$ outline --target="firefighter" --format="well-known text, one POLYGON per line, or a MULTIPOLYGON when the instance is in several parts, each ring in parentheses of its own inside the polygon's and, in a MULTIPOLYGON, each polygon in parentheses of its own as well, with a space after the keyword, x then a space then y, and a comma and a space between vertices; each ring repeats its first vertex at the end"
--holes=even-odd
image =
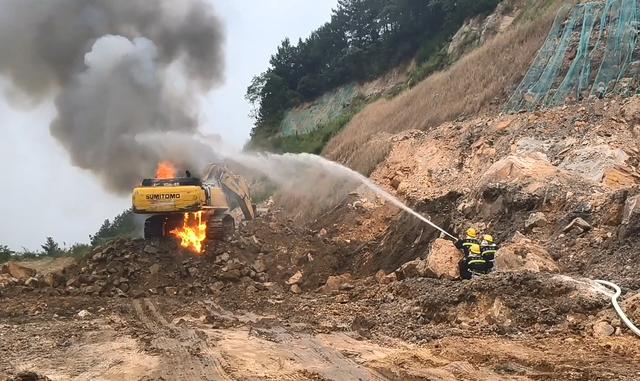
POLYGON ((459 239, 455 244, 458 249, 462 251, 466 258, 469 254, 469 250, 472 245, 476 244, 480 245, 480 241, 478 239, 478 234, 476 229, 472 227, 472 228, 467 229, 466 233, 466 237, 463 239, 459 239))
POLYGON ((470 255, 470 249, 475 245, 479 247, 480 242, 478 239, 478 234, 476 229, 472 227, 472 228, 467 229, 465 238, 462 238, 456 241, 455 245, 458 249, 462 251, 463 257, 459 262, 459 267, 461 279, 471 279, 471 274, 468 267, 468 259, 470 255))
POLYGON ((469 253, 465 261, 466 269, 465 274, 469 277, 466 279, 470 279, 470 275, 488 274, 488 266, 487 262, 482 255, 481 248, 480 244, 474 244, 470 246, 469 253))
POLYGON ((484 235, 480 245, 481 250, 481 254, 483 258, 487 264, 487 273, 493 270, 495 262, 495 255, 499 247, 495 244, 494 239, 491 235, 484 235))

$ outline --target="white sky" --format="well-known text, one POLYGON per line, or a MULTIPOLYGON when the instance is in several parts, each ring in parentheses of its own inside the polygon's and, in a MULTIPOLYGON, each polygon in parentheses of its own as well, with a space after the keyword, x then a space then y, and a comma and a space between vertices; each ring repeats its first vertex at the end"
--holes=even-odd
MULTIPOLYGON (((105 218, 111 218, 130 206, 130 197, 116 197, 105 192, 89 172, 71 166, 66 151, 49 135, 48 126, 56 111, 51 104, 40 105, 37 109, 14 109, 0 97, 0 127, 4 133, 0 137, 0 162, 4 168, 0 183, 0 243, 17 250, 23 247, 36 250, 48 235, 62 243, 87 242, 89 234, 95 233, 105 218)), ((284 38, 288 37, 293 41, 309 35, 311 31, 330 19, 331 9, 335 7, 337 0, 212 0, 219 16, 223 19, 226 31, 226 83, 201 101, 202 132, 220 134, 224 140, 239 148, 246 142, 253 124, 249 117, 250 106, 244 99, 244 93, 253 76, 265 70, 270 57, 284 38)))

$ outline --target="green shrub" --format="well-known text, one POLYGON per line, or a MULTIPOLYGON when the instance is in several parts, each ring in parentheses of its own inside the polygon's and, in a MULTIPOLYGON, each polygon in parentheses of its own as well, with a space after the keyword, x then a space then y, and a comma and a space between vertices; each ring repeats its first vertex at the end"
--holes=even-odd
POLYGON ((12 259, 12 257, 16 254, 11 250, 10 250, 8 246, 4 245, 0 245, 0 263, 3 263, 8 261, 12 259))

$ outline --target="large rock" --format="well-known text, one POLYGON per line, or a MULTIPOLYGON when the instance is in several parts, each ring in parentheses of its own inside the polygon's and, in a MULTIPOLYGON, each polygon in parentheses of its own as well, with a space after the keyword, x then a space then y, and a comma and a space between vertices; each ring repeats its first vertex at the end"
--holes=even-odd
POLYGON ((512 241, 500 248, 496 253, 495 266, 497 271, 520 271, 543 272, 559 272, 558 266, 546 249, 517 232, 512 241))
POLYGON ((610 336, 614 334, 615 330, 608 322, 605 321, 601 321, 593 325, 593 335, 596 337, 606 337, 610 336))
POLYGON ((542 212, 533 212, 528 218, 525 222, 525 229, 528 229, 527 230, 539 227, 543 227, 547 225, 548 224, 548 220, 546 218, 545 214, 542 212))
POLYGON ((45 275, 43 280, 46 285, 50 287, 58 287, 63 285, 67 282, 66 281, 65 277, 61 274, 56 272, 52 272, 45 275))
POLYGON ((396 277, 400 280, 410 278, 423 277, 427 277, 432 275, 428 270, 427 260, 419 259, 419 258, 405 263, 399 268, 395 271, 396 277))
POLYGON ((626 238, 634 236, 638 236, 640 233, 640 194, 627 198, 623 211, 621 224, 620 229, 620 234, 621 238, 626 238))
POLYGON ((41 287, 42 283, 39 278, 35 277, 31 277, 24 282, 25 286, 34 288, 38 288, 41 287))
POLYGON ((383 270, 379 270, 375 275, 375 277, 376 281, 380 284, 389 284, 395 282, 397 279, 397 274, 394 272, 390 274, 386 274, 383 270))
POLYGON ((580 217, 575 217, 569 224, 562 229, 563 233, 566 233, 570 231, 575 229, 579 229, 580 233, 583 233, 588 231, 592 229, 593 227, 586 221, 580 217))
POLYGON ((576 174, 586 179, 597 183, 601 183, 611 189, 619 189, 637 184, 640 178, 635 170, 626 163, 630 156, 619 148, 613 148, 607 145, 596 145, 570 151, 559 166, 563 169, 576 174))
POLYGON ((6 271, 13 277, 20 280, 25 280, 33 277, 37 274, 36 270, 20 265, 15 262, 11 261, 6 264, 6 271))
POLYGON ((629 166, 615 165, 604 170, 602 178, 602 184, 606 187, 612 189, 621 189, 629 187, 640 183, 640 175, 629 166))
POLYGON ((298 271, 287 280, 287 284, 290 285, 298 284, 302 281, 303 273, 300 271, 298 271))
POLYGON ((575 183, 576 177, 552 165, 543 153, 529 153, 524 156, 512 155, 498 161, 489 167, 479 180, 475 198, 479 200, 476 207, 477 214, 484 219, 492 219, 503 213, 512 213, 518 210, 531 210, 538 204, 544 201, 551 203, 555 202, 557 197, 563 197, 566 193, 565 189, 569 183, 575 183))
POLYGON ((330 276, 327 280, 325 284, 321 289, 321 292, 329 294, 340 290, 343 286, 348 284, 352 284, 353 280, 351 273, 346 273, 336 276, 330 276))
POLYGON ((551 178, 557 177, 567 179, 568 175, 550 163, 544 154, 536 153, 531 153, 526 156, 520 156, 512 155, 498 161, 489 167, 480 180, 481 188, 491 183, 515 183, 522 185, 539 182, 545 183, 551 178))
POLYGON ((436 239, 431 246, 428 258, 427 259, 427 275, 432 275, 438 278, 449 279, 454 279, 459 278, 459 261, 463 258, 463 254, 455 246, 452 241, 444 239, 436 239))
POLYGON ((267 268, 266 264, 265 264, 264 260, 260 259, 257 259, 253 264, 252 266, 254 270, 258 273, 261 273, 266 272, 267 268))
POLYGON ((157 247, 150 245, 146 245, 143 250, 145 253, 153 255, 158 254, 159 251, 157 247))
POLYGON ((6 273, 7 274, 0 274, 0 288, 2 288, 14 283, 18 282, 17 279, 13 278, 10 274, 6 273))
POLYGON ((240 269, 232 269, 224 267, 217 275, 217 277, 222 280, 225 280, 234 282, 239 281, 242 276, 240 269))
POLYGON ((294 294, 301 294, 302 292, 302 290, 298 284, 293 284, 292 286, 291 284, 290 291, 294 294))
POLYGON ((627 98, 627 101, 621 109, 621 116, 624 117, 627 122, 633 125, 640 125, 640 98, 635 97, 627 98))
POLYGON ((397 269, 395 273, 399 280, 410 278, 423 277, 449 279, 456 279, 460 277, 458 263, 463 258, 463 254, 455 246, 451 241, 444 239, 436 239, 431 246, 427 259, 417 259, 407 262, 397 269))
POLYGON ((640 293, 636 293, 632 295, 626 295, 622 303, 622 307, 627 315, 632 321, 636 322, 640 321, 640 293))

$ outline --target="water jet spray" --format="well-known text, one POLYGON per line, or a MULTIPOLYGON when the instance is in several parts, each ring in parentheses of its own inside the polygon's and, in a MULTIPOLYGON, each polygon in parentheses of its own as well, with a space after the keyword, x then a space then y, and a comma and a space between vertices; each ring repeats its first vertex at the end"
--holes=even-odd
POLYGON ((228 159, 238 162, 250 168, 258 170, 272 180, 278 183, 285 183, 291 180, 290 174, 283 173, 282 167, 287 164, 295 165, 296 169, 300 165, 304 168, 311 168, 315 167, 320 169, 339 178, 351 179, 367 187, 380 197, 390 202, 397 207, 419 219, 455 241, 459 240, 454 236, 402 202, 397 198, 384 190, 368 178, 357 172, 340 164, 317 155, 305 153, 291 154, 293 153, 277 154, 268 153, 258 154, 254 154, 240 153, 227 156, 228 159))

